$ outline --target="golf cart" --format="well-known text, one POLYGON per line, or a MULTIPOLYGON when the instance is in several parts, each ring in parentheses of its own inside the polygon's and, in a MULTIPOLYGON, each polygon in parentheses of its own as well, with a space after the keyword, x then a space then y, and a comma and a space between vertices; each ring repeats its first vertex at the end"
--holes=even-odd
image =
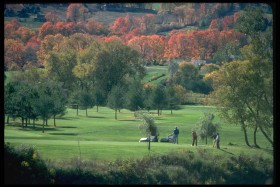
POLYGON ((167 137, 163 138, 160 139, 160 142, 168 142, 173 143, 174 142, 174 138, 173 134, 168 135, 167 137))
MULTIPOLYGON (((157 136, 150 136, 150 142, 158 142, 158 140, 157 136)), ((145 138, 140 138, 139 142, 148 142, 149 140, 149 138, 147 137, 143 137, 145 138)))

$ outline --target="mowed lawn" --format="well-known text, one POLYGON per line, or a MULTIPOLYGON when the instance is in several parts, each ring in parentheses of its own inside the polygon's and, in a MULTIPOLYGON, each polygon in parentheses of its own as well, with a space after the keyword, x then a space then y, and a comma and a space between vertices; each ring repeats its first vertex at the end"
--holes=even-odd
MULTIPOLYGON (((190 106, 183 106, 178 110, 174 110, 172 116, 169 110, 163 110, 161 115, 158 117, 155 110, 150 111, 153 115, 160 134, 159 139, 171 134, 176 125, 180 129, 179 142, 178 146, 171 143, 151 142, 151 151, 148 151, 148 147, 146 142, 139 142, 140 138, 145 136, 138 127, 143 122, 138 119, 135 119, 133 111, 123 109, 118 113, 117 120, 114 119, 114 111, 106 107, 99 107, 99 112, 96 112, 96 107, 88 110, 88 116, 86 117, 85 110, 79 110, 79 116, 76 115, 76 110, 68 108, 65 116, 56 119, 56 128, 53 124, 53 119, 49 120, 44 133, 42 133, 42 120, 37 120, 35 129, 31 125, 26 128, 22 128, 19 120, 14 121, 10 118, 10 125, 5 124, 4 133, 4 138, 5 142, 9 142, 13 145, 27 144, 36 147, 43 159, 58 160, 62 160, 81 157, 82 159, 105 160, 112 161, 118 159, 135 159, 150 155, 159 155, 174 151, 187 150, 195 151, 203 149, 208 149, 214 154, 220 154, 228 156, 243 154, 256 155, 260 155, 273 160, 273 151, 270 146, 261 133, 258 133, 257 141, 261 149, 250 148, 245 145, 244 136, 239 125, 230 125, 224 122, 216 115, 214 122, 220 123, 222 127, 220 131, 221 139, 221 150, 212 148, 212 138, 208 139, 208 143, 206 146, 205 141, 198 140, 198 147, 191 147, 191 131, 204 115, 204 112, 210 112, 215 113, 215 107, 195 105, 190 106)), ((253 131, 249 130, 249 137, 250 143, 253 143, 253 131)))

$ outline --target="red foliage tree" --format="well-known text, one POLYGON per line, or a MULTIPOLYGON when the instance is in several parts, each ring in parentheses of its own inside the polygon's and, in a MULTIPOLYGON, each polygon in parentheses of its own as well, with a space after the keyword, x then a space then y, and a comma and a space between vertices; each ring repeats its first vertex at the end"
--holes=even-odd
POLYGON ((53 12, 49 12, 45 15, 45 19, 50 22, 54 24, 55 23, 59 21, 60 20, 58 16, 54 13, 53 12))
POLYGON ((84 21, 86 20, 87 10, 88 12, 87 8, 85 8, 83 4, 77 3, 73 3, 68 6, 66 16, 68 21, 76 22, 80 21, 84 21))
POLYGON ((223 30, 227 30, 233 28, 234 22, 234 17, 232 16, 225 16, 223 19, 223 30))
POLYGON ((92 34, 99 34, 104 27, 104 25, 103 24, 98 22, 91 19, 92 20, 87 21, 87 23, 85 25, 85 29, 87 33, 92 34))
POLYGON ((45 36, 49 35, 53 35, 57 33, 56 27, 50 22, 45 22, 41 27, 39 30, 39 36, 42 40, 45 36))
POLYGON ((24 51, 24 47, 22 43, 18 40, 10 39, 5 39, 4 42, 4 59, 5 67, 7 67, 9 71, 10 70, 15 70, 20 69, 23 67, 24 63, 23 59, 24 51))

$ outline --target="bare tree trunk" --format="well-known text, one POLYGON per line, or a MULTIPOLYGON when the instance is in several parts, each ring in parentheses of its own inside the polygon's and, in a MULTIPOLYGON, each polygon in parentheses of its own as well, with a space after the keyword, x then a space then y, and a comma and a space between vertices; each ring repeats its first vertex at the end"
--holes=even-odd
MULTIPOLYGON (((259 127, 261 131, 266 138, 271 144, 273 146, 274 146, 273 142, 266 133, 261 126, 258 125, 258 127, 259 127)), ((258 118, 253 110, 248 104, 246 101, 245 103, 253 115, 256 122, 258 124, 258 120, 259 122, 258 118)))
POLYGON ((7 124, 9 124, 9 118, 10 116, 8 114, 7 119, 7 124))
POLYGON ((24 119, 25 118, 21 117, 22 123, 22 128, 24 128, 24 119))
POLYGON ((54 115, 54 125, 56 128, 56 115, 54 115))
POLYGON ((148 137, 148 149, 150 152, 150 134, 148 137))
POLYGON ((266 138, 271 144, 274 148, 274 143, 273 142, 263 129, 261 126, 259 127, 261 131, 266 138))
POLYGON ((256 137, 256 135, 258 127, 256 126, 255 125, 254 134, 254 143, 255 147, 260 148, 257 144, 256 137))
POLYGON ((244 133, 245 141, 246 145, 250 147, 252 146, 249 144, 247 132, 244 122, 242 122, 242 129, 244 133))
POLYGON ((43 119, 43 127, 42 131, 44 134, 44 131, 45 119, 43 119))
POLYGON ((115 120, 117 120, 117 109, 115 109, 115 120))

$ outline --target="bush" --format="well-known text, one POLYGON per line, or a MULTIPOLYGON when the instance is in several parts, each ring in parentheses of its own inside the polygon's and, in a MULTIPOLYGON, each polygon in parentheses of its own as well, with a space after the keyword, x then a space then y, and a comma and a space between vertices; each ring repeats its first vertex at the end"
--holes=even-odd
POLYGON ((27 146, 22 145, 15 148, 10 145, 9 143, 5 143, 4 148, 4 179, 6 184, 51 184, 53 181, 49 172, 44 162, 40 158, 37 151, 33 147, 27 146))

